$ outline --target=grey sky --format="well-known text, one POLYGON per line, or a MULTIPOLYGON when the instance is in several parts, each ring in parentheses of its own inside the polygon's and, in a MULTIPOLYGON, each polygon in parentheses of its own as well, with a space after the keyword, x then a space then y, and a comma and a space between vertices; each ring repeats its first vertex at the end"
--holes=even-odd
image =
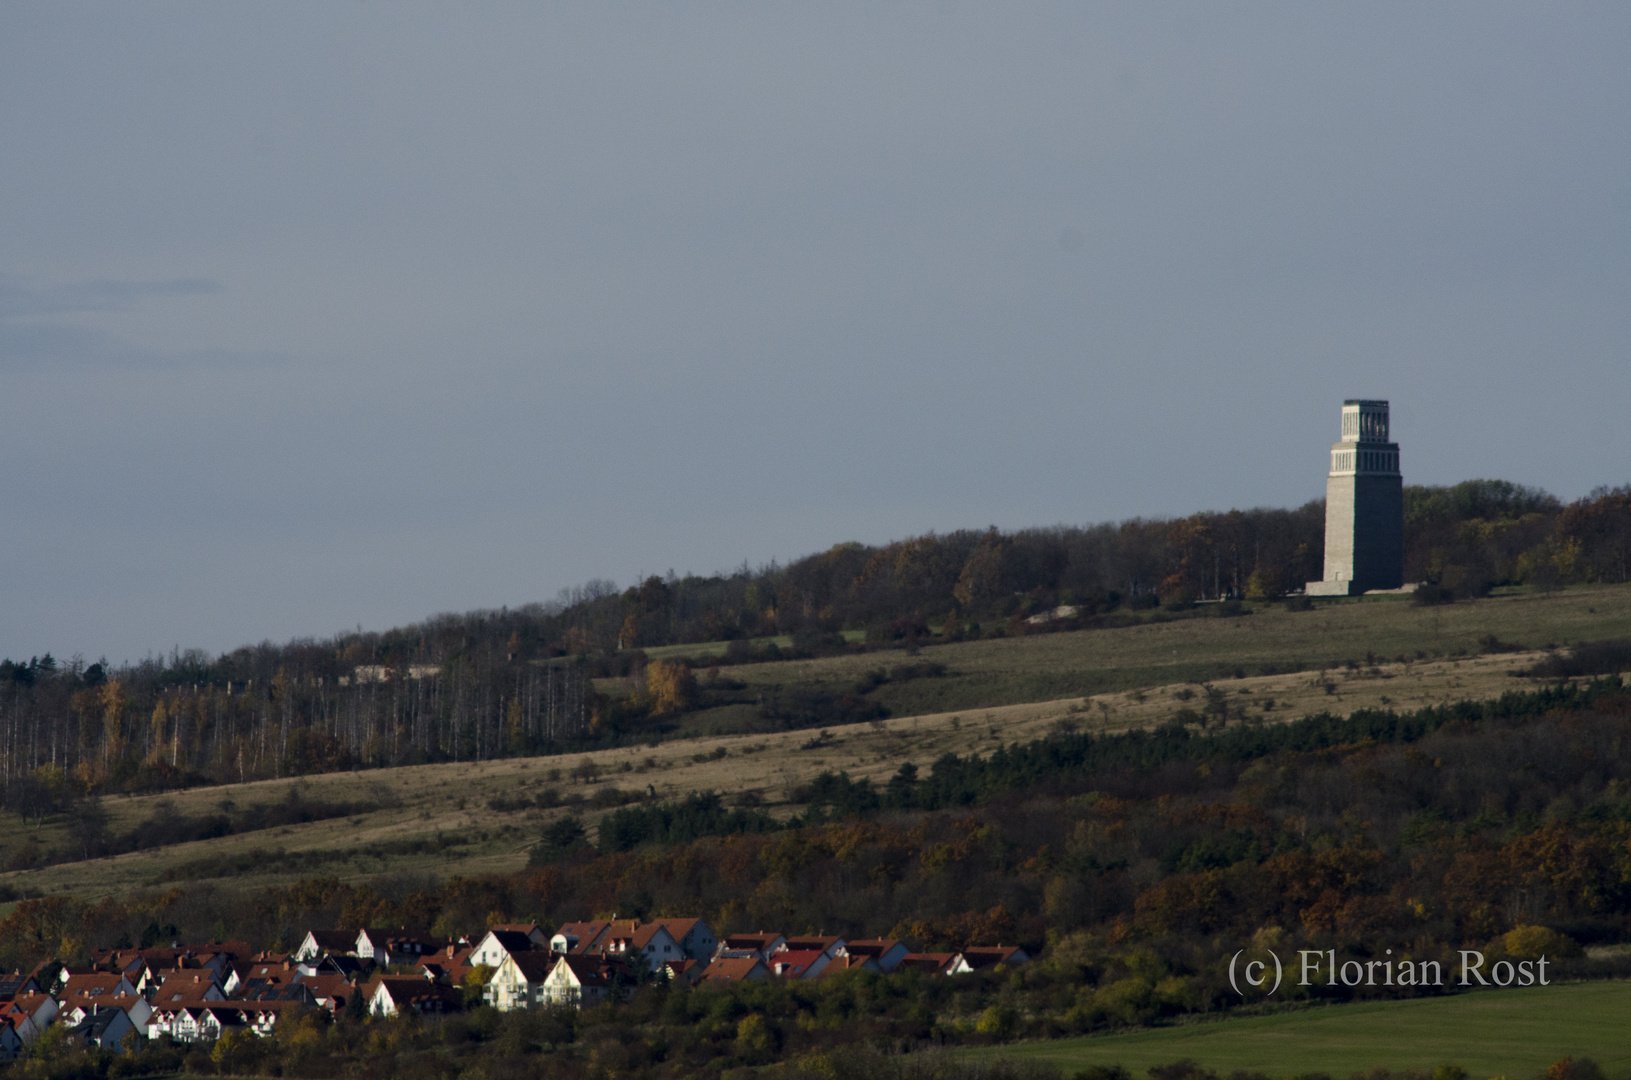
POLYGON ((1631 479, 1631 69, 1626 5, 765 5, 51 4, 0 6, 0 655, 140 655, 397 624, 438 611, 530 602, 587 579, 784 560, 844 540, 1296 503, 1318 496, 1342 397, 1390 397, 1408 483, 1500 476, 1570 496, 1631 479))

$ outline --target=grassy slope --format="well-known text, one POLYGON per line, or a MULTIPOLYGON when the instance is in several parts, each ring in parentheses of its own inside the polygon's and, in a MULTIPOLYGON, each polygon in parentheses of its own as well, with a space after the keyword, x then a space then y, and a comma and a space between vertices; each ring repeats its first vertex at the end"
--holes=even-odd
MULTIPOLYGON (((188 880, 227 876, 242 886, 283 883, 318 874, 358 880, 389 872, 483 873, 518 869, 543 823, 570 811, 595 820, 593 808, 497 812, 485 805, 493 797, 535 796, 548 787, 589 798, 607 784, 673 798, 695 790, 756 791, 779 813, 793 813, 786 799, 789 788, 827 768, 882 780, 908 759, 924 767, 943 752, 986 753, 1003 743, 1038 738, 1062 720, 1105 731, 1159 723, 1200 702, 1181 681, 1209 672, 1301 659, 1314 665, 1356 656, 1473 649, 1483 634, 1532 645, 1631 634, 1631 586, 1536 597, 1500 598, 1442 609, 1418 609, 1396 601, 1338 604, 1302 614, 1269 608, 1245 618, 1188 620, 1120 629, 983 641, 925 649, 921 657, 947 664, 950 676, 880 687, 896 716, 884 723, 832 728, 832 740, 809 750, 809 731, 720 736, 554 757, 436 765, 314 776, 301 782, 310 800, 388 804, 355 816, 166 847, 110 858, 0 874, 0 883, 41 891, 97 896, 153 885, 163 873, 204 860, 226 860, 214 868, 192 865, 188 880), (1043 695, 1048 686, 1129 686, 1092 697, 1043 695), (564 774, 591 759, 606 772, 601 784, 575 783, 564 774), (452 846, 435 851, 403 852, 402 844, 439 835, 452 846), (719 760, 693 760, 719 748, 727 754, 719 760)), ((1381 664, 1378 668, 1226 679, 1232 711, 1269 720, 1383 705, 1404 709, 1528 687, 1509 673, 1524 657, 1491 656, 1381 664)), ((290 780, 105 800, 114 833, 127 832, 167 797, 186 816, 201 816, 229 799, 241 806, 284 799, 290 780)), ((898 653, 735 667, 730 673, 754 685, 808 681, 845 687, 868 668, 899 661, 898 653)), ((64 847, 64 825, 51 821, 38 833, 8 813, 0 816, 0 859, 32 837, 45 847, 64 847)))
MULTIPOLYGON (((1404 596, 1321 603, 1311 612, 1287 612, 1282 605, 1261 605, 1247 617, 1183 619, 1119 628, 949 644, 922 649, 921 658, 947 665, 949 676, 881 686, 869 695, 900 716, 1049 700, 1227 678, 1240 666, 1254 673, 1271 664, 1282 670, 1317 670, 1374 654, 1383 659, 1475 653, 1486 634, 1534 648, 1596 638, 1631 636, 1631 587, 1581 588, 1548 596, 1523 593, 1437 608, 1417 608, 1404 596)), ((730 668, 729 672, 752 689, 799 686, 847 692, 866 670, 902 660, 900 653, 874 653, 730 668)), ((698 732, 723 733, 732 728, 702 714, 687 725, 698 732)))
POLYGON ((1374 1067, 1430 1069, 1451 1062, 1468 1069, 1474 1078, 1536 1075, 1564 1055, 1593 1057, 1611 1076, 1631 1068, 1631 1044, 1626 1037, 1626 1016, 1631 1014, 1631 982, 1597 982, 1466 994, 1442 998, 1347 1005, 1112 1035, 1020 1044, 976 1053, 1054 1062, 1067 1073, 1091 1065, 1120 1065, 1139 1076, 1153 1065, 1189 1058, 1221 1073, 1245 1068, 1279 1076, 1322 1071, 1338 1077, 1374 1067))

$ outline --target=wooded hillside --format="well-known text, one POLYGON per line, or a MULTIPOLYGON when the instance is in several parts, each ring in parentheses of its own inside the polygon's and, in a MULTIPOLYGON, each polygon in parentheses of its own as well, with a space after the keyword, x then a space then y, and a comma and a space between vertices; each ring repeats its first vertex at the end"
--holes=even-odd
MULTIPOLYGON (((194 649, 122 668, 42 657, 0 663, 0 783, 13 810, 43 813, 79 792, 148 790, 357 767, 544 753, 593 745, 617 734, 599 722, 608 713, 590 682, 595 675, 625 674, 644 648, 724 641, 726 663, 865 648, 837 636, 837 631, 863 632, 872 647, 1037 632, 1027 617, 1067 605, 1072 628, 1104 625, 1159 605, 1178 611, 1197 600, 1278 595, 1321 573, 1323 503, 1292 510, 1260 509, 1093 526, 928 535, 879 547, 847 543, 791 563, 710 576, 654 577, 619 593, 609 582, 592 582, 545 604, 438 617, 394 630, 244 647, 214 658, 194 649)), ((1472 481, 1449 488, 1406 488, 1406 579, 1432 582, 1439 601, 1479 595, 1500 584, 1550 589, 1573 582, 1624 581, 1631 575, 1631 487, 1605 489, 1567 506, 1546 493, 1499 481, 1472 481)), ((642 710, 682 712, 695 703, 683 662, 660 670, 642 710)), ((787 707, 815 724, 877 715, 863 693, 826 710, 787 707)))

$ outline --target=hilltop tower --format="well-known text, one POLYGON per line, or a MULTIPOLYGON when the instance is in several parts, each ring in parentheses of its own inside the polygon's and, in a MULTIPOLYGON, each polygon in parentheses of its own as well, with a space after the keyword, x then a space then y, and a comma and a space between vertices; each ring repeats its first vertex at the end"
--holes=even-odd
POLYGON ((1403 512, 1399 446, 1389 440, 1389 405, 1388 401, 1349 399, 1342 405, 1341 440, 1332 445, 1328 477, 1323 581, 1307 583, 1306 594, 1312 596, 1358 595, 1364 591, 1401 588, 1403 575, 1403 512))

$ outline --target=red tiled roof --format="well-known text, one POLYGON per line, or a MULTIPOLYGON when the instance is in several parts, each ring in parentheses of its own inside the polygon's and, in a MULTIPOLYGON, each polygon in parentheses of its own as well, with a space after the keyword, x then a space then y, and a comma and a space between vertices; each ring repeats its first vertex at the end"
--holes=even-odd
POLYGON ((785 950, 774 954, 768 962, 775 974, 796 977, 803 975, 810 966, 820 960, 826 954, 818 949, 803 949, 799 950, 785 950))
POLYGON ((699 978, 704 981, 739 981, 750 977, 755 970, 764 968, 763 961, 755 957, 721 957, 711 962, 699 978))
POLYGON ((947 973, 955 964, 961 954, 953 953, 909 953, 901 959, 898 968, 910 968, 935 973, 947 973))
POLYGON ((808 950, 825 951, 844 941, 840 936, 805 936, 790 936, 785 939, 786 946, 789 951, 808 950))
POLYGON ((881 972, 876 960, 869 956, 846 956, 832 959, 822 968, 817 977, 822 978, 854 970, 868 970, 876 972, 881 972))

